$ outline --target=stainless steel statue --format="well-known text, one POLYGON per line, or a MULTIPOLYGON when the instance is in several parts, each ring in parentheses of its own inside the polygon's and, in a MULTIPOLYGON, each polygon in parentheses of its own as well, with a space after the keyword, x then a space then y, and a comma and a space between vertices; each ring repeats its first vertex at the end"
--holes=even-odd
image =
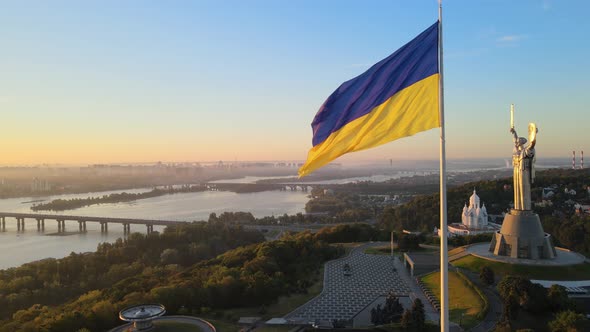
POLYGON ((552 259, 556 257, 557 253, 551 239, 551 235, 544 232, 539 216, 532 211, 531 196, 531 185, 534 179, 534 170, 536 135, 538 130, 535 124, 531 123, 528 127, 529 134, 528 143, 526 138, 518 136, 514 128, 514 109, 512 104, 511 109, 511 131, 514 141, 513 163, 514 171, 514 208, 505 214, 501 229, 495 233, 490 244, 489 251, 495 255, 521 259, 552 259))
POLYGON ((513 156, 514 178, 513 182, 514 188, 514 209, 519 210, 531 210, 531 185, 534 181, 534 166, 535 154, 536 136, 538 129, 534 123, 530 123, 528 128, 529 132, 529 144, 526 145, 528 139, 518 136, 512 124, 510 131, 513 135, 514 147, 513 156))

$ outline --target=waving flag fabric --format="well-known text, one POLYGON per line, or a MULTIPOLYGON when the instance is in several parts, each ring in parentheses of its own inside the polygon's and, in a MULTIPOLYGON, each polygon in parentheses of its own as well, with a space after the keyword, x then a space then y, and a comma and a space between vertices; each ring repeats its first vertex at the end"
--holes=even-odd
POLYGON ((312 122, 313 136, 313 146, 308 155, 307 161, 299 170, 299 177, 304 176, 325 165, 343 154, 375 147, 397 139, 440 126, 438 113, 439 95, 438 26, 437 22, 394 53, 376 64, 359 76, 342 84, 323 104, 312 122))

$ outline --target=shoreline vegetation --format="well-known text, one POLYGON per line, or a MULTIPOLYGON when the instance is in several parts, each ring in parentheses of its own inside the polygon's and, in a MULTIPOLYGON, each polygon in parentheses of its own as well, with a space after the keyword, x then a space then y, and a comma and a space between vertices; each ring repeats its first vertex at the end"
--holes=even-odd
POLYGON ((148 192, 136 193, 115 193, 98 197, 79 198, 67 199, 56 199, 46 203, 36 204, 30 207, 32 211, 61 211, 74 209, 97 204, 102 204, 128 202, 148 198, 156 197, 169 194, 195 192, 207 190, 207 186, 193 185, 187 185, 179 188, 169 187, 165 189, 161 188, 155 188, 148 192))
POLYGON ((65 211, 98 204, 107 204, 129 202, 138 200, 166 195, 182 193, 190 193, 208 191, 229 191, 237 193, 250 193, 284 189, 284 186, 276 184, 190 184, 178 186, 167 186, 163 188, 155 188, 150 191, 138 193, 129 193, 125 192, 93 197, 66 199, 55 199, 49 202, 31 205, 31 210, 36 211, 65 211))

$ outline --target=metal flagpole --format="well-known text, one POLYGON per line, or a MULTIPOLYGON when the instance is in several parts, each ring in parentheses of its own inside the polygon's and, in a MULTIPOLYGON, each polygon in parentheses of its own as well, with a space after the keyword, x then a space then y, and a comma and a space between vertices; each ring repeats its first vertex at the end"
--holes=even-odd
POLYGON ((447 238, 447 215, 446 182, 446 165, 445 142, 444 112, 443 59, 442 18, 442 0, 439 0, 439 34, 438 38, 439 46, 438 50, 439 54, 438 60, 439 68, 439 109, 440 131, 440 228, 441 232, 440 241, 440 269, 441 309, 440 328, 441 332, 449 332, 448 301, 448 261, 447 238))

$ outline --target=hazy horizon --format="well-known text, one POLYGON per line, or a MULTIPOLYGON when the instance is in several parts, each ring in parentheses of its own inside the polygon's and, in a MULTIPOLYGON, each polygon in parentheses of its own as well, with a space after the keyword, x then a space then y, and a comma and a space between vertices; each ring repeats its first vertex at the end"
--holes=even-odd
MULTIPOLYGON (((226 165, 240 164, 271 163, 303 163, 303 160, 225 160, 209 161, 205 160, 185 161, 155 161, 133 162, 91 163, 51 163, 29 164, 6 164, 0 163, 0 168, 5 167, 89 167, 98 165, 117 166, 139 166, 156 165, 160 163, 163 165, 172 165, 199 164, 205 166, 215 165, 221 162, 226 165)), ((329 165, 333 166, 346 168, 369 167, 376 166, 383 167, 406 167, 410 165, 423 163, 438 166, 439 159, 392 159, 391 165, 389 159, 374 159, 372 160, 351 160, 343 162, 337 161, 329 165)), ((503 158, 447 158, 447 163, 451 166, 461 164, 490 166, 497 165, 500 167, 510 160, 510 156, 503 158)), ((571 156, 569 157, 538 157, 536 163, 540 166, 553 164, 557 167, 567 167, 571 166, 571 156)), ((580 167, 580 159, 577 155, 576 165, 580 167)))

